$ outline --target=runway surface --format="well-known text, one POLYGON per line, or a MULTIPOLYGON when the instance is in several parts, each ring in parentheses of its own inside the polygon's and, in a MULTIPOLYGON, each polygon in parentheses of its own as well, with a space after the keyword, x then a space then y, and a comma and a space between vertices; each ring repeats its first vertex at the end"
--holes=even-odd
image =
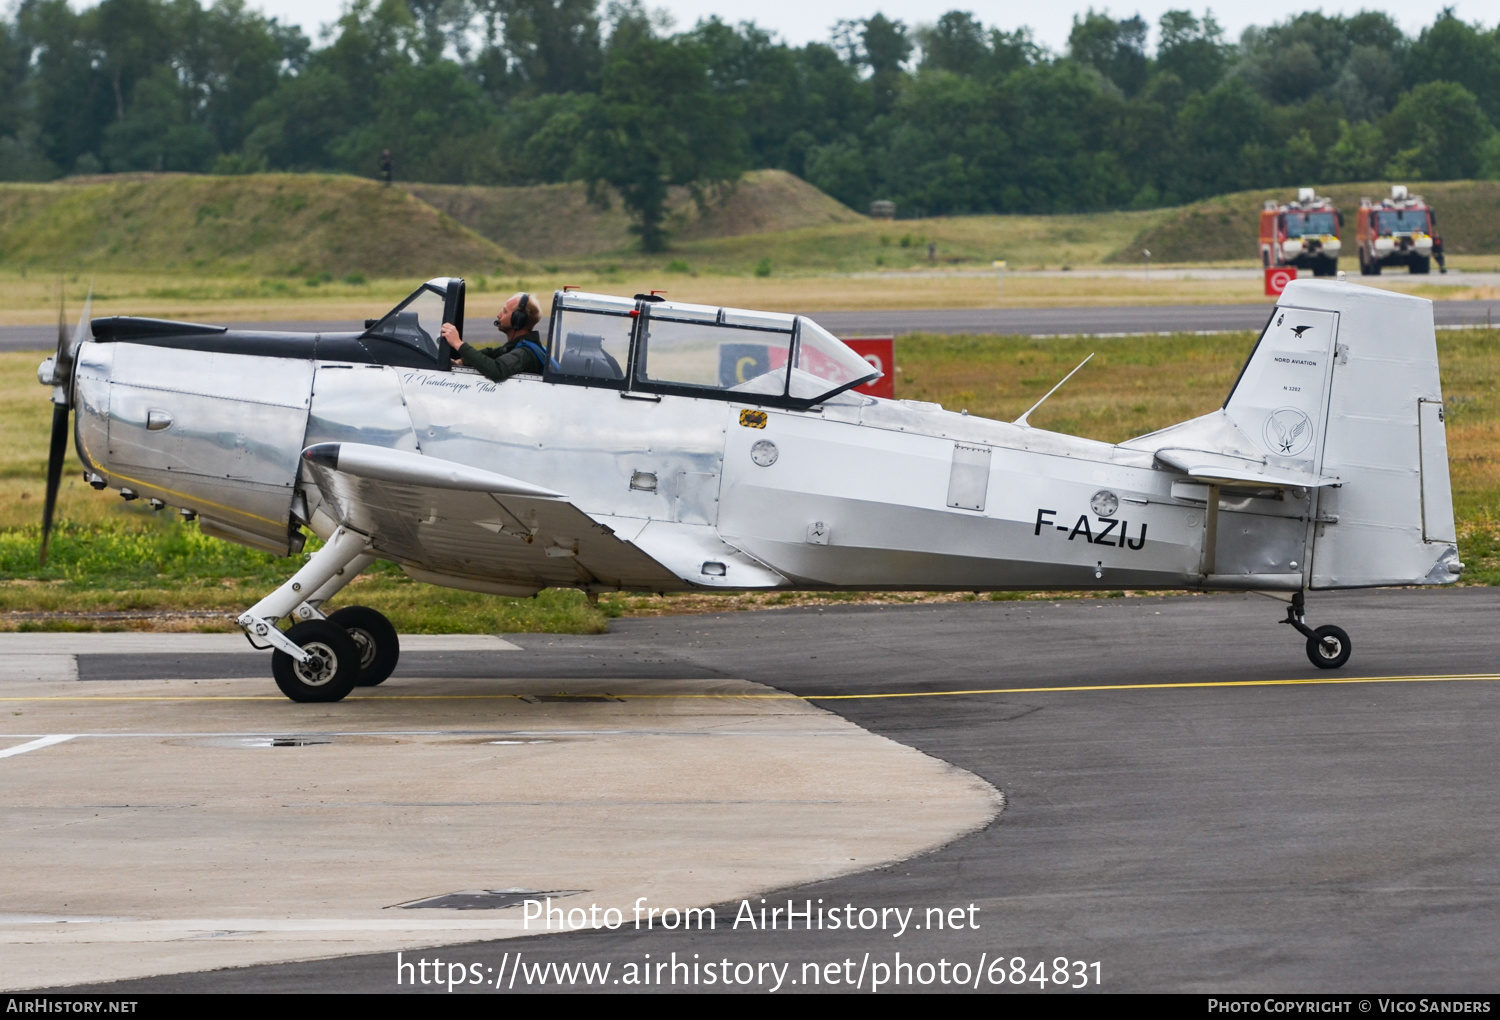
MULTIPOLYGON (((1046 335, 1098 335, 1138 333, 1259 330, 1266 324, 1270 303, 1211 305, 847 311, 812 312, 807 314, 839 336, 894 335, 910 332, 1046 335)), ((1500 300, 1451 301, 1434 301, 1434 321, 1440 327, 1500 324, 1500 300)), ((56 346, 56 328, 51 326, 0 326, 0 351, 47 350, 56 346)), ((340 331, 360 328, 357 323, 336 321, 233 323, 238 328, 297 331, 340 331)), ((465 324, 466 337, 495 337, 489 319, 468 319, 465 324)))
MULTIPOLYGON (((1500 750, 1500 666, 1495 627, 1500 590, 1468 589, 1313 594, 1309 622, 1336 622, 1351 632, 1355 655, 1345 671, 1314 670, 1276 602, 1249 595, 849 607, 615 621, 604 637, 512 636, 523 651, 412 656, 401 668, 482 685, 485 677, 569 678, 568 691, 612 691, 629 701, 632 678, 685 675, 739 677, 811 699, 813 704, 981 777, 1005 793, 1006 809, 983 830, 896 865, 766 895, 775 904, 868 908, 958 909, 956 929, 767 931, 728 927, 737 905, 725 903, 715 932, 589 931, 467 945, 405 955, 505 969, 520 950, 529 962, 610 963, 614 975, 645 960, 790 962, 789 979, 809 980, 804 964, 818 964, 819 988, 842 988, 870 964, 965 962, 1015 958, 1096 962, 1105 991, 1492 991, 1500 904, 1500 750)), ((395 955, 381 954, 97 985, 92 991, 398 991, 395 955)), ((197 658, 80 656, 78 686, 101 691, 122 675, 219 676, 265 668, 252 655, 197 658)), ((754 776, 759 762, 752 750, 740 768, 754 776)), ((524 979, 514 990, 552 988, 524 979)))

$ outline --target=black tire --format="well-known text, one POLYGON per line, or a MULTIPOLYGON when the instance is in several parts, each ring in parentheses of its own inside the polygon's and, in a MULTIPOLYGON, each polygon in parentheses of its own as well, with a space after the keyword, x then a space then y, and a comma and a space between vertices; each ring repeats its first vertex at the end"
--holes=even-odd
POLYGON ((360 669, 356 687, 371 687, 380 684, 392 674, 399 660, 399 639, 395 628, 383 614, 371 608, 362 606, 348 606, 334 612, 327 618, 346 631, 358 647, 360 655, 360 669))
POLYGON ((1430 257, 1413 256, 1408 263, 1410 275, 1426 275, 1430 273, 1430 267, 1431 261, 1430 257))
POLYGON ((1360 264, 1360 272, 1362 276, 1367 276, 1374 275, 1370 262, 1362 251, 1359 256, 1360 264))
POLYGON ((1343 666, 1348 660, 1352 652, 1352 644, 1347 633, 1342 629, 1334 625, 1324 625, 1315 629, 1312 637, 1307 638, 1307 653, 1310 660, 1315 666, 1325 669, 1335 669, 1343 666))
POLYGON ((1370 271, 1369 275, 1376 276, 1380 276, 1382 269, 1382 263, 1377 259, 1372 258, 1370 261, 1370 271))
POLYGON ((311 620, 296 625, 285 632, 287 638, 314 656, 307 664, 299 663, 280 649, 272 652, 272 671, 278 688, 291 700, 299 702, 335 702, 343 699, 352 691, 359 677, 360 652, 355 642, 339 625, 323 620, 311 620))

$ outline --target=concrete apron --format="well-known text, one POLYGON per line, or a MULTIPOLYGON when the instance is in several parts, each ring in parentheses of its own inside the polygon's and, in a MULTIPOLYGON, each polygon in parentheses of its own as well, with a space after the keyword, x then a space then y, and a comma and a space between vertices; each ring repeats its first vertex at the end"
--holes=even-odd
POLYGON ((539 931, 523 928, 523 909, 407 909, 401 904, 460 891, 515 889, 560 892, 555 907, 618 907, 629 926, 639 896, 647 909, 701 907, 875 867, 932 849, 991 822, 1003 805, 999 792, 977 777, 763 685, 738 680, 578 681, 396 678, 330 706, 291 704, 266 680, 79 682, 34 660, 0 672, 0 932, 0 988, 30 988, 515 937, 539 931), (620 700, 555 699, 559 693, 611 696, 620 700), (39 737, 76 735, 44 746, 39 737))

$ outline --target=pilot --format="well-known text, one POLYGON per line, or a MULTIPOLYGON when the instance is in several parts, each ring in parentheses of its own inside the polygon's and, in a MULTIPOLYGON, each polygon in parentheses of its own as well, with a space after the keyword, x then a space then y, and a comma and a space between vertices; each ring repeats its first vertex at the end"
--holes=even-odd
POLYGON ((501 382, 518 373, 541 373, 548 357, 535 328, 541 320, 540 306, 529 293, 518 293, 507 300, 493 322, 508 342, 500 346, 478 349, 463 341, 453 323, 444 323, 441 328, 441 336, 455 351, 454 365, 460 363, 474 369, 493 381, 501 382))

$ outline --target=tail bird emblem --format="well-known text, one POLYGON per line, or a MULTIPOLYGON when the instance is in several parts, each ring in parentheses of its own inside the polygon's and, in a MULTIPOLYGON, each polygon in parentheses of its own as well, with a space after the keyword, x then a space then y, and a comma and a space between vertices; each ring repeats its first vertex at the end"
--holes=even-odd
POLYGON ((1295 408, 1280 408, 1266 419, 1264 434, 1267 448, 1282 456, 1299 456, 1311 442, 1311 421, 1305 413, 1295 408))
POLYGON ((1310 325, 1294 326, 1292 330, 1296 338, 1301 338, 1304 332, 1314 327, 1310 325))
POLYGON ((1307 426, 1306 419, 1300 420, 1289 432, 1282 424, 1273 417, 1271 420, 1271 424, 1277 436, 1277 443, 1279 451, 1283 453, 1289 453, 1295 443, 1307 426))

